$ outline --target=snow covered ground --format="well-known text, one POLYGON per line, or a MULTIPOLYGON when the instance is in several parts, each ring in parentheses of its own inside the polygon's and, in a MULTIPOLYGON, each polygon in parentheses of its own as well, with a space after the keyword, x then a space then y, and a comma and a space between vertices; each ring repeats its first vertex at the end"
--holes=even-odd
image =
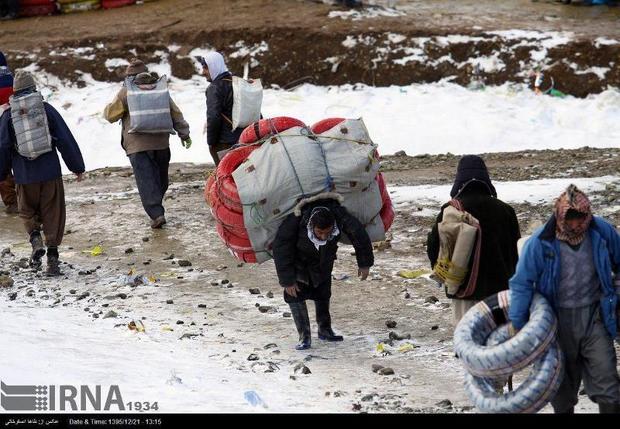
MULTIPOLYGON (((549 204, 563 192, 569 184, 574 184, 588 194, 604 190, 606 185, 620 182, 620 176, 605 176, 596 178, 577 178, 547 179, 512 182, 493 182, 499 198, 508 203, 549 204)), ((412 204, 437 206, 446 202, 449 197, 452 185, 420 185, 418 186, 395 186, 389 188, 394 204, 398 207, 403 205, 412 204)))
MULTIPOLYGON (((348 85, 337 87, 321 87, 306 84, 292 91, 268 89, 264 92, 264 117, 287 116, 297 117, 309 125, 326 117, 362 117, 374 141, 379 144, 380 153, 389 154, 404 150, 408 155, 450 153, 456 154, 517 151, 528 149, 552 149, 589 147, 615 147, 620 139, 620 91, 614 89, 583 99, 568 97, 564 99, 536 95, 524 86, 506 85, 478 90, 471 90, 449 82, 377 88, 360 85, 348 85)), ((120 124, 108 124, 102 117, 102 110, 120 88, 120 84, 98 82, 86 76, 87 87, 79 88, 65 85, 53 76, 40 73, 36 75, 48 101, 61 111, 81 146, 88 170, 109 166, 128 166, 129 162, 120 146, 120 124)), ((171 137, 172 161, 203 163, 211 161, 203 132, 206 114, 205 91, 207 84, 203 77, 196 76, 188 81, 172 79, 170 86, 172 95, 190 124, 194 145, 187 151, 176 137, 171 137)), ((152 64, 150 69, 169 74, 169 66, 152 64)))

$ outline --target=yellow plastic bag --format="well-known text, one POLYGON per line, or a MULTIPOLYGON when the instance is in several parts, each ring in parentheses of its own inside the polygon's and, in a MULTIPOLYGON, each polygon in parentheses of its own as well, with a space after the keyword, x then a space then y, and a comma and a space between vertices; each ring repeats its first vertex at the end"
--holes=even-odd
POLYGON ((97 245, 92 248, 93 249, 81 251, 91 256, 95 256, 93 257, 99 256, 104 253, 104 250, 102 246, 100 245, 97 245))
POLYGON ((417 270, 402 270, 397 273, 397 275, 403 278, 410 279, 414 279, 419 277, 428 273, 428 271, 421 269, 417 270))

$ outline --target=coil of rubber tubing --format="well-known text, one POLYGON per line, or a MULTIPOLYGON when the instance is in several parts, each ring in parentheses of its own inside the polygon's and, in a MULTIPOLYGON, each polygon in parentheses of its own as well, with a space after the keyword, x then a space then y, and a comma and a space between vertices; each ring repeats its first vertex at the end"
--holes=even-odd
POLYGON ((137 0, 102 0, 102 7, 105 9, 117 8, 135 4, 137 0))
POLYGON ((232 253, 236 257, 242 261, 250 263, 257 263, 256 256, 249 240, 240 238, 226 231, 222 225, 218 223, 216 227, 218 234, 232 253))
POLYGON ((378 173, 376 179, 379 186, 380 191, 382 200, 382 207, 380 212, 380 216, 382 220, 384 226, 384 230, 387 231, 391 228, 395 217, 395 214, 392 201, 390 196, 382 173, 378 173))
MULTIPOLYGON (((514 390, 505 394, 497 392, 496 388, 503 386, 503 383, 497 383, 493 380, 475 376, 469 373, 465 374, 465 389, 468 396, 476 408, 482 412, 489 413, 535 413, 541 410, 548 402, 554 398, 562 382, 564 365, 563 356, 557 340, 554 340, 539 359, 534 364, 526 379, 514 390)), ((504 325, 495 332, 502 331, 507 340, 510 336, 508 326, 504 325)))
POLYGON ((212 206, 210 199, 210 195, 211 189, 214 185, 215 183, 215 174, 211 173, 208 177, 205 184, 204 192, 204 196, 205 200, 210 207, 212 206))
MULTIPOLYGON (((382 207, 380 212, 380 216, 386 232, 390 229, 394 221, 395 215, 392 202, 387 189, 387 186, 382 173, 377 173, 376 180, 380 190, 382 202, 382 207)), ((311 130, 313 133, 318 135, 330 130, 346 120, 345 118, 326 118, 312 125, 311 130)), ((375 151, 374 155, 377 160, 381 160, 378 151, 375 151)))
POLYGON ((238 212, 242 212, 243 207, 239 196, 237 187, 231 174, 244 162, 253 151, 260 147, 252 144, 252 146, 242 146, 227 153, 221 161, 216 170, 216 181, 217 191, 223 204, 230 209, 238 212))
POLYGON ((306 127, 306 125, 301 121, 295 118, 283 116, 267 119, 262 119, 246 127, 240 135, 239 142, 243 144, 249 144, 257 142, 262 139, 271 135, 273 135, 274 131, 278 133, 282 132, 294 127, 306 127))
POLYGON ((328 118, 321 120, 316 123, 312 125, 311 129, 314 134, 321 134, 333 128, 346 120, 345 118, 328 118))
POLYGON ((56 4, 52 2, 53 3, 40 4, 36 5, 24 6, 20 7, 19 12, 19 17, 25 17, 42 16, 56 14, 57 10, 56 4))
POLYGON ((241 238, 248 239, 248 235, 245 227, 243 214, 230 210, 220 202, 216 187, 212 185, 209 197, 212 215, 217 221, 221 225, 229 232, 241 238))
POLYGON ((542 295, 535 293, 530 308, 530 317, 528 322, 515 336, 500 344, 493 346, 486 346, 487 340, 493 331, 508 322, 509 291, 505 290, 478 303, 467 312, 456 327, 454 335, 454 350, 467 370, 471 374, 479 377, 496 378, 510 375, 528 366, 541 357, 556 337, 557 327, 557 321, 551 306, 542 295))

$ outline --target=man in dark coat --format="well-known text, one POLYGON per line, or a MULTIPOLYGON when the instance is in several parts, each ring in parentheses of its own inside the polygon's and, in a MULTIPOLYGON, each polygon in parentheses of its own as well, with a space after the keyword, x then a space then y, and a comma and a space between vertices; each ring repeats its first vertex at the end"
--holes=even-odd
POLYGON ((284 289, 284 300, 288 303, 299 334, 299 344, 295 347, 300 351, 311 347, 310 321, 305 300, 315 300, 319 339, 330 341, 342 341, 343 337, 334 333, 331 326, 331 318, 329 310, 332 272, 337 255, 338 244, 342 231, 346 234, 355 249, 360 279, 365 280, 369 273, 369 269, 374 263, 372 244, 364 226, 341 205, 342 198, 339 194, 324 193, 300 202, 294 212, 286 218, 280 227, 273 243, 273 255, 280 284, 284 289))
MULTIPOLYGON (((459 161, 456 178, 450 196, 460 201, 464 209, 479 221, 481 230, 481 246, 479 267, 476 284, 472 294, 468 296, 461 295, 469 281, 469 273, 465 280, 455 296, 447 295, 452 299, 455 326, 468 309, 479 301, 508 288, 508 283, 515 270, 518 258, 517 243, 520 237, 520 230, 514 209, 497 198, 497 193, 491 181, 484 161, 479 156, 467 155, 459 161)), ((427 239, 427 254, 433 268, 436 264, 440 247, 438 224, 443 220, 443 211, 449 204, 444 204, 427 239)))
MULTIPOLYGON (((22 219, 32 245, 31 266, 40 267, 41 259, 46 252, 41 235, 41 228, 45 235, 47 250, 47 275, 60 275, 58 247, 62 242, 66 217, 64 191, 60 164, 57 151, 60 152, 67 167, 77 176, 77 180, 81 181, 85 168, 80 149, 67 125, 56 109, 47 103, 43 103, 52 142, 52 150, 32 160, 20 155, 16 149, 17 143, 10 110, 5 111, 0 118, 0 181, 6 178, 12 168, 16 184, 19 215, 22 219)), ((14 80, 14 97, 24 96, 36 92, 36 85, 32 76, 28 72, 18 71, 14 80)))
POLYGON ((218 152, 230 149, 233 145, 237 143, 242 132, 243 128, 232 129, 233 90, 232 83, 232 75, 227 68, 222 55, 217 52, 210 52, 203 58, 199 58, 203 67, 203 74, 210 83, 206 91, 207 113, 207 123, 206 127, 207 137, 207 141, 210 153, 216 166, 220 163, 218 152))

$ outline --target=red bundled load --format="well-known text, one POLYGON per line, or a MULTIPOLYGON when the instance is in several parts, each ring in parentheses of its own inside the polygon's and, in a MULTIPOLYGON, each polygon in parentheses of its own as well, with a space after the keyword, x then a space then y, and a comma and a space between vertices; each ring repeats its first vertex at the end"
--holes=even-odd
POLYGON ((229 152, 223 157, 215 172, 207 180, 205 188, 205 198, 217 223, 217 233, 235 257, 245 262, 253 263, 257 262, 256 255, 254 251, 244 224, 243 207, 232 174, 248 157, 252 152, 261 146, 252 144, 275 133, 281 132, 296 126, 306 126, 302 122, 296 119, 287 117, 278 117, 271 119, 264 119, 247 127, 241 135, 240 140, 244 145, 229 152))

